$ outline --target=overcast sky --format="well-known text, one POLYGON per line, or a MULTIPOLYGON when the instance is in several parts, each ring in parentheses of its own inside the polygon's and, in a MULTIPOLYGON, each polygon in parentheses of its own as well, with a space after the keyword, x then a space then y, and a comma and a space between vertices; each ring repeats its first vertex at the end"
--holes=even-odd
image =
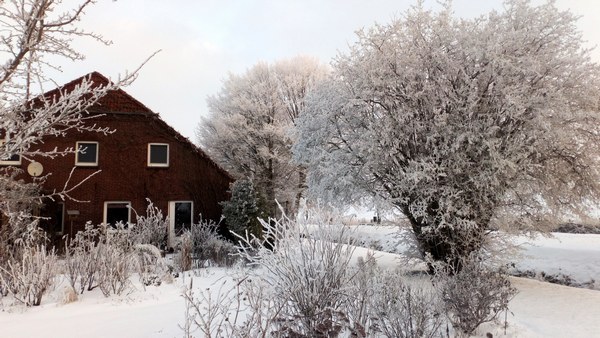
MULTIPOLYGON (((102 1, 88 9, 80 25, 99 34, 114 42, 109 47, 87 40, 75 40, 75 46, 88 57, 85 61, 74 63, 62 61, 63 73, 55 78, 61 84, 95 70, 115 79, 126 70, 132 70, 156 50, 163 50, 145 65, 135 83, 124 90, 157 113, 168 123, 185 136, 196 142, 195 130, 202 117, 207 115, 206 96, 217 94, 227 73, 241 73, 260 61, 271 61, 292 57, 300 54, 314 56, 327 63, 340 52, 345 52, 355 40, 355 30, 372 26, 374 22, 386 23, 406 10, 415 0, 153 0, 121 0, 115 1, 102 1)), ((578 23, 591 46, 600 45, 600 33, 597 22, 600 18, 600 0, 558 0, 557 6, 583 16, 578 23)), ((456 16, 472 17, 503 7, 500 0, 454 0, 456 16)), ((600 50, 594 50, 593 58, 600 63, 600 50)), ((426 1, 426 6, 435 6, 435 1, 426 1)))

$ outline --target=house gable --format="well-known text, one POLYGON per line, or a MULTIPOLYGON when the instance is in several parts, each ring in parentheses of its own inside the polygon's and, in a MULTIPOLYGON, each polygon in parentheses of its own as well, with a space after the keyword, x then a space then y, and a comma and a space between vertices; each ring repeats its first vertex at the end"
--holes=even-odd
MULTIPOLYGON (((180 201, 190 201, 193 206, 193 219, 198 222, 199 216, 217 221, 221 218, 220 202, 229 199, 229 186, 233 179, 229 174, 208 157, 206 153, 162 120, 159 115, 121 89, 109 91, 85 112, 91 117, 89 123, 114 131, 108 134, 89 132, 70 131, 63 137, 47 137, 40 146, 40 150, 75 148, 76 144, 92 144, 98 160, 90 165, 77 165, 75 153, 50 160, 46 158, 35 159, 43 164, 46 173, 50 173, 43 187, 46 192, 62 189, 69 179, 71 185, 85 181, 70 194, 73 199, 61 202, 65 213, 77 214, 76 218, 66 215, 61 226, 68 235, 82 229, 87 221, 98 224, 106 220, 110 208, 129 204, 134 211, 130 216, 135 222, 135 213, 144 215, 148 198, 167 215, 173 202, 180 201), (169 161, 167 166, 148 166, 149 144, 167 144, 169 161)), ((85 79, 90 79, 95 87, 108 84, 109 80, 98 72, 92 72, 43 95, 48 98, 73 90, 85 79)))

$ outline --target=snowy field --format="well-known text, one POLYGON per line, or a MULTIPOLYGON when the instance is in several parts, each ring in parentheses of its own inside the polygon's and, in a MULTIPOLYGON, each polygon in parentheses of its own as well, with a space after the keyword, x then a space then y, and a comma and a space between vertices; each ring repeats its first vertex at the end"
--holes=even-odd
MULTIPOLYGON (((41 306, 30 308, 5 303, 0 314, 1 337, 183 337, 184 303, 181 293, 184 283, 189 283, 190 276, 175 278, 172 283, 143 288, 138 282, 135 290, 126 296, 105 298, 99 290, 84 293, 76 302, 65 304, 61 303, 66 283, 56 286, 52 293, 44 298, 41 306)), ((513 277, 512 282, 519 292, 511 302, 506 333, 504 327, 488 325, 481 327, 477 336, 485 337, 487 331, 498 337, 598 337, 600 330, 600 291, 552 284, 531 279, 513 277)), ((600 280, 600 235, 555 234, 555 238, 538 237, 534 239, 516 238, 515 242, 523 248, 523 256, 514 263, 520 269, 533 271, 539 275, 543 271, 548 274, 559 273, 571 276, 579 281, 600 280)), ((398 245, 397 228, 391 227, 357 226, 356 233, 363 241, 363 245, 373 247, 380 266, 392 268, 405 263, 401 255, 406 246, 398 245)), ((201 271, 193 280, 194 287, 200 289, 218 286, 224 281, 232 278, 233 269, 212 268, 201 271)), ((357 248, 354 255, 362 255, 368 252, 367 248, 357 248)), ((418 264, 409 268, 419 268, 418 264)))

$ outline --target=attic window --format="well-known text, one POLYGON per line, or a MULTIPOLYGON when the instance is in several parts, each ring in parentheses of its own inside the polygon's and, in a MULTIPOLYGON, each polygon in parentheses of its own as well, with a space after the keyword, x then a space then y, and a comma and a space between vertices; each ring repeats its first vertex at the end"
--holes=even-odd
MULTIPOLYGON (((0 158, 0 165, 20 165, 21 163, 21 156, 18 154, 11 154, 11 155, 4 158, 0 158)), ((5 140, 0 140, 0 154, 6 152, 4 151, 5 147, 4 146, 6 142, 5 140)))
POLYGON ((169 167, 169 145, 162 143, 148 143, 148 160, 147 165, 150 167, 169 167))
POLYGON ((91 142, 83 141, 76 143, 76 147, 77 151, 75 164, 78 166, 98 166, 98 142, 91 142))

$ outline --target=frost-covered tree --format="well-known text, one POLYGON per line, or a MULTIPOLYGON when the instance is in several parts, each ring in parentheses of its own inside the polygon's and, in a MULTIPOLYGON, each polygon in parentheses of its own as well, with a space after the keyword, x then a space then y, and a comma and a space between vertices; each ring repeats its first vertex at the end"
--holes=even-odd
MULTIPOLYGON (((72 3, 66 6, 55 0, 13 0, 1 2, 0 19, 0 161, 19 160, 24 163, 31 162, 36 157, 53 157, 75 151, 71 149, 57 149, 47 152, 39 151, 36 146, 43 142, 44 137, 64 135, 68 131, 93 131, 105 133, 110 131, 90 123, 86 110, 108 91, 132 81, 134 76, 128 74, 122 79, 102 87, 85 80, 69 92, 62 91, 54 96, 40 96, 45 90, 46 85, 55 86, 55 82, 46 75, 49 69, 61 70, 56 61, 63 57, 73 61, 83 59, 82 55, 71 46, 71 42, 74 37, 88 37, 103 43, 108 43, 99 35, 81 30, 77 25, 87 7, 93 4, 93 0, 83 0, 72 3)), ((18 179, 21 172, 17 167, 0 166, 0 214, 6 223, 13 224, 13 220, 22 220, 27 217, 28 209, 32 202, 40 199, 39 186, 43 177, 32 183, 26 183, 18 179)), ((57 198, 68 198, 69 192, 82 182, 66 182, 63 190, 46 197, 57 198)))
POLYGON ((598 185, 600 68, 591 59, 576 25, 577 18, 567 11, 559 11, 552 2, 536 6, 525 0, 508 0, 502 10, 472 19, 454 18, 449 0, 440 11, 428 11, 420 3, 389 24, 376 26, 358 33, 359 40, 348 53, 335 59, 332 78, 309 97, 306 109, 298 120, 299 136, 295 151, 297 158, 310 167, 309 183, 323 195, 342 199, 354 187, 384 198, 400 209, 408 218, 423 251, 437 260, 449 260, 459 265, 458 258, 480 249, 487 230, 499 228, 531 229, 552 225, 564 218, 585 214, 585 207, 598 203, 598 185))
POLYGON ((294 137, 291 131, 296 119, 303 109, 306 93, 326 75, 326 68, 315 59, 307 57, 298 57, 270 64, 259 63, 240 75, 231 74, 224 82, 221 91, 208 99, 210 115, 199 127, 198 134, 200 140, 212 157, 237 178, 251 179, 260 193, 266 197, 269 215, 274 216, 277 210, 275 199, 287 208, 286 212, 293 213, 296 209, 305 189, 305 174, 303 169, 291 161, 291 147, 294 137))
POLYGON ((242 179, 233 183, 231 187, 231 197, 229 201, 220 202, 223 208, 223 214, 229 230, 233 231, 238 234, 243 235, 246 231, 261 238, 262 228, 258 218, 265 219, 269 217, 265 212, 265 201, 255 189, 251 181, 242 179))

